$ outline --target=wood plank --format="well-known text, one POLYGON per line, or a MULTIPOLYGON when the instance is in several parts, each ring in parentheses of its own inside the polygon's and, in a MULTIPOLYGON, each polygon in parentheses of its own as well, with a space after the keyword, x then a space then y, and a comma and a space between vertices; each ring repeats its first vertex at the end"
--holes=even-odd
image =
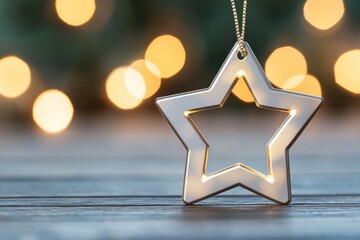
MULTIPOLYGON (((139 116, 133 115, 129 117, 125 115, 110 118, 102 117, 76 121, 72 124, 70 129, 63 134, 56 136, 46 135, 16 126, 4 128, 1 124, 2 139, 0 137, 0 158, 22 158, 27 159, 44 158, 57 159, 82 157, 87 158, 96 158, 100 160, 107 158, 124 159, 133 157, 138 158, 178 157, 182 160, 185 151, 180 142, 161 116, 147 115, 143 113, 139 116)), ((282 118, 251 114, 221 113, 196 119, 201 130, 211 143, 215 141, 214 147, 219 144, 222 150, 221 155, 237 156, 240 152, 245 155, 257 155, 260 149, 256 147, 258 142, 266 143, 277 128, 282 118)), ((319 156, 325 156, 360 155, 360 135, 355 133, 360 132, 358 121, 360 117, 360 111, 353 111, 337 116, 331 116, 325 113, 316 116, 292 148, 293 155, 304 154, 311 154, 319 156)), ((262 150, 265 146, 260 145, 262 150)))
POLYGON ((264 219, 235 219, 227 221, 219 221, 215 219, 209 222, 203 222, 196 219, 179 219, 183 221, 177 221, 160 215, 152 220, 145 220, 133 221, 129 220, 117 221, 111 217, 99 219, 94 218, 92 221, 68 221, 59 219, 57 222, 45 222, 41 224, 25 222, 7 223, 0 225, 0 230, 7 239, 55 239, 74 240, 125 239, 275 239, 351 239, 358 240, 359 236, 358 224, 359 218, 331 217, 324 220, 322 216, 310 218, 296 218, 289 220, 289 218, 275 220, 264 217, 264 219))
MULTIPOLYGON (((40 207, 44 208, 49 207, 118 207, 155 206, 159 207, 164 206, 175 206, 179 207, 184 206, 180 195, 176 196, 147 196, 136 195, 132 196, 84 196, 80 197, 76 196, 62 197, 58 197, 54 196, 50 197, 0 197, 0 209, 2 210, 8 208, 25 208, 40 207)), ((294 195, 293 202, 290 206, 291 208, 318 207, 328 208, 332 206, 335 208, 340 206, 349 207, 360 207, 360 194, 356 195, 294 195)), ((258 196, 248 195, 238 196, 226 195, 213 197, 191 206, 186 206, 190 208, 195 207, 208 206, 229 208, 234 207, 251 207, 255 205, 261 206, 265 205, 276 208, 281 206, 258 196)), ((360 215, 360 212, 354 212, 350 215, 360 215)), ((285 205, 284 210, 288 211, 289 207, 285 205)))
POLYGON ((230 239, 241 238, 252 239, 265 237, 272 239, 313 239, 320 238, 339 239, 356 239, 360 237, 359 221, 360 217, 360 196, 296 196, 294 200, 295 204, 288 206, 275 205, 266 201, 259 197, 218 197, 212 198, 199 205, 193 206, 184 206, 178 202, 179 195, 170 197, 92 198, 47 198, 1 199, 0 214, 0 232, 9 239, 15 239, 20 236, 26 235, 30 237, 44 239, 106 239, 126 238, 139 239, 178 239, 189 238, 194 239, 223 238, 230 239))
MULTIPOLYGON (((151 156, 125 157, 120 155, 116 157, 77 157, 52 156, 40 157, 0 157, 0 177, 71 177, 94 176, 112 176, 134 174, 132 175, 165 174, 182 175, 185 167, 185 150, 183 149, 175 156, 163 156, 159 155, 158 157, 151 156)), ((330 156, 299 154, 291 154, 290 165, 292 174, 303 173, 360 173, 360 154, 339 154, 330 156)), ((218 170, 222 168, 238 162, 241 162, 257 169, 264 171, 266 170, 266 159, 259 154, 255 155, 247 155, 242 153, 237 155, 231 156, 227 154, 216 156, 209 160, 209 172, 218 170)))
MULTIPOLYGON (((180 195, 182 191, 182 175, 151 175, 139 176, 135 175, 117 176, 87 177, 70 177, 64 178, 60 177, 46 178, 39 177, 21 178, 0 178, 0 197, 45 196, 123 196, 140 195, 163 196, 180 195)), ((292 193, 304 195, 309 194, 325 194, 329 195, 342 194, 360 194, 360 174, 341 174, 325 173, 323 174, 292 174, 292 193)), ((238 187, 224 193, 226 195, 232 195, 236 194, 243 195, 249 195, 248 191, 238 187)))

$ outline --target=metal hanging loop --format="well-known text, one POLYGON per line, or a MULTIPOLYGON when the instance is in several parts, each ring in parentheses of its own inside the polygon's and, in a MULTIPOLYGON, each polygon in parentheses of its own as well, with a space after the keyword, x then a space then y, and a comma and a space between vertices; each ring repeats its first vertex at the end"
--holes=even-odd
POLYGON ((247 0, 244 0, 243 4, 242 19, 241 28, 241 32, 240 30, 240 26, 237 11, 236 7, 235 0, 230 0, 232 9, 233 16, 234 18, 235 28, 237 39, 239 50, 240 53, 243 58, 247 56, 247 53, 245 41, 244 42, 245 36, 246 23, 247 11, 247 0))

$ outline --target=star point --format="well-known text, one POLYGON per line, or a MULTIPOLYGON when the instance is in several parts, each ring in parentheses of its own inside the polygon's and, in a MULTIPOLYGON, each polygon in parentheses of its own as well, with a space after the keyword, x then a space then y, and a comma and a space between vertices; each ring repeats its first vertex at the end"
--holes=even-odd
POLYGON ((249 54, 242 61, 237 58, 238 49, 236 43, 209 88, 191 92, 158 98, 156 104, 167 120, 187 150, 187 155, 183 191, 183 201, 189 205, 237 186, 241 186, 268 199, 281 204, 287 204, 291 202, 291 192, 289 168, 289 149, 299 136, 323 102, 323 98, 308 95, 289 92, 273 88, 248 44, 245 44, 249 54), (207 162, 209 145, 191 119, 191 114, 201 111, 222 107, 226 101, 237 81, 240 77, 244 78, 251 92, 258 107, 268 109, 285 112, 289 114, 286 119, 270 140, 266 147, 268 162, 268 175, 262 173, 239 163, 228 167, 212 174, 206 175, 205 171, 207 162))

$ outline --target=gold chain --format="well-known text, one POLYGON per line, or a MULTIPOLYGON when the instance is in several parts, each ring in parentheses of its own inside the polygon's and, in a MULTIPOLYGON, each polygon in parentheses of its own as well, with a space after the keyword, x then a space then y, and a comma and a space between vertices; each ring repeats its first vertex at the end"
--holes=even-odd
POLYGON ((246 47, 244 42, 245 34, 246 22, 247 4, 247 0, 244 0, 243 5, 241 32, 240 31, 240 27, 237 12, 235 1, 236 0, 230 0, 233 14, 235 26, 236 36, 237 34, 237 39, 239 50, 242 56, 242 57, 246 57, 247 53, 246 47))

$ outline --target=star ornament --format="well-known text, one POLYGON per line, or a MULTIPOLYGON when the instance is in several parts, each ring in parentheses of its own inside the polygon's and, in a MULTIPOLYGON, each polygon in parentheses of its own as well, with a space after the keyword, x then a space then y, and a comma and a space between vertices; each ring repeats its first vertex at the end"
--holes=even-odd
POLYGON ((238 59, 238 48, 236 43, 209 88, 181 94, 158 98, 155 102, 187 150, 187 155, 183 191, 183 201, 187 204, 192 204, 211 196, 218 194, 237 186, 241 186, 272 201, 281 204, 287 204, 291 202, 291 190, 289 168, 289 149, 299 136, 323 102, 323 98, 280 90, 273 88, 256 58, 249 45, 246 43, 248 55, 242 60, 238 59), (224 104, 240 77, 244 78, 251 92, 258 107, 288 113, 289 115, 270 140, 266 146, 268 169, 267 175, 240 163, 231 166, 211 174, 206 175, 206 169, 209 145, 204 138, 192 120, 191 115, 198 112, 216 108, 221 108, 224 104))

